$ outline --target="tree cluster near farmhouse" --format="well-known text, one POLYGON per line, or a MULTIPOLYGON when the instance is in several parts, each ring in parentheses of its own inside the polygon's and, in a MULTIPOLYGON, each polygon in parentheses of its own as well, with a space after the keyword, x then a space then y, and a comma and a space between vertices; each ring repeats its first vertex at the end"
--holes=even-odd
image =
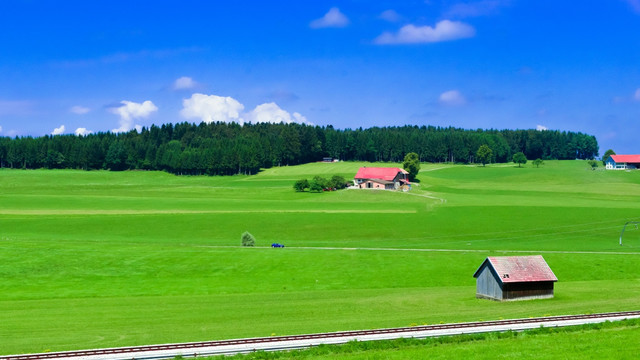
POLYGON ((420 168, 420 163, 419 156, 415 152, 411 152, 406 155, 403 162, 403 168, 408 172, 409 180, 411 181, 415 181, 416 177, 419 172, 420 168))
POLYGON ((490 162, 509 162, 516 153, 521 152, 529 159, 591 159, 598 155, 598 144, 594 136, 572 132, 525 130, 468 130, 428 126, 381 127, 338 130, 330 126, 326 127, 277 123, 242 124, 217 122, 196 124, 184 123, 148 127, 124 133, 98 133, 85 136, 65 135, 8 138, 0 136, 0 167, 33 169, 38 168, 56 168, 125 170, 130 169, 161 170, 176 174, 195 175, 215 175, 256 174, 261 168, 308 163, 327 157, 348 161, 401 162, 408 153, 416 153, 420 162, 441 162, 474 163, 480 145, 487 145, 492 151, 490 162))
POLYGON ((337 175, 333 175, 330 180, 320 176, 316 176, 310 181, 307 179, 301 179, 295 182, 293 187, 296 191, 301 192, 308 190, 311 192, 319 192, 327 190, 340 190, 346 188, 348 185, 348 183, 344 177, 337 175))
POLYGON ((615 151, 611 149, 608 149, 604 154, 602 157, 602 164, 605 165, 606 165, 606 162, 611 155, 616 155, 615 151))

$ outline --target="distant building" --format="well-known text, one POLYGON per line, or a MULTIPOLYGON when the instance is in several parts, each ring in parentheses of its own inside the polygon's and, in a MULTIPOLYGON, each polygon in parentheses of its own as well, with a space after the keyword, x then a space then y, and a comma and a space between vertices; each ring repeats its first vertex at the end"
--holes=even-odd
POLYGON ((620 170, 635 169, 640 168, 640 155, 611 155, 606 161, 606 169, 620 170))
POLYGON ((518 300, 548 298, 552 298, 554 294, 554 283, 558 280, 541 255, 531 256, 493 257, 488 257, 473 275, 477 280, 476 297, 502 301, 507 300, 518 300))
POLYGON ((408 179, 408 172, 403 169, 399 168, 371 167, 361 167, 358 171, 354 178, 355 184, 360 188, 393 190, 403 188, 401 187, 407 188, 411 185, 408 179))

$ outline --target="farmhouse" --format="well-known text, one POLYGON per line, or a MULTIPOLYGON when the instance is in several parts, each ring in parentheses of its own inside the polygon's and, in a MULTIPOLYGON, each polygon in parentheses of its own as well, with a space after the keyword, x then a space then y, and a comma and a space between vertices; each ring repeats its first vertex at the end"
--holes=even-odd
POLYGON ((408 172, 403 169, 399 168, 371 167, 361 167, 355 176, 354 181, 359 188, 379 189, 394 190, 403 187, 408 187, 410 184, 408 178, 408 172))
POLYGON ((640 155, 611 155, 606 161, 606 169, 620 170, 635 169, 640 168, 640 155))
POLYGON ((558 280, 541 255, 531 256, 488 257, 473 275, 477 280, 477 286, 476 297, 502 301, 507 300, 515 300, 553 298, 554 283, 558 280))

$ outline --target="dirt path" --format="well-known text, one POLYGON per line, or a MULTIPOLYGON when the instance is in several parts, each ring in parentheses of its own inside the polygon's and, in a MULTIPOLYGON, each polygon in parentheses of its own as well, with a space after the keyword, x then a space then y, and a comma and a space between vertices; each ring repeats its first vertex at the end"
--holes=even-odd
MULTIPOLYGON (((574 251, 552 250, 500 250, 478 249, 430 249, 408 248, 376 248, 354 247, 315 247, 294 246, 290 247, 286 247, 285 250, 327 250, 332 251, 336 250, 343 251, 376 251, 417 252, 454 252, 467 253, 471 252, 476 253, 533 253, 537 254, 541 253, 562 254, 588 254, 611 255, 640 255, 640 252, 623 252, 591 251, 574 251)), ((218 246, 214 245, 204 245, 200 247, 215 248, 238 248, 238 246, 226 246, 222 245, 218 246)), ((267 246, 256 246, 255 249, 260 249, 271 248, 267 246)))
POLYGON ((415 193, 408 191, 410 192, 403 192, 404 194, 409 195, 422 197, 440 201, 442 203, 446 203, 447 201, 446 199, 433 196, 425 194, 419 194, 415 193))
POLYGON ((330 214, 355 213, 366 213, 371 214, 375 213, 384 214, 405 214, 416 213, 416 210, 390 209, 308 209, 256 210, 182 210, 175 209, 159 210, 142 209, 138 210, 123 209, 105 210, 84 210, 80 209, 66 210, 38 209, 30 210, 8 209, 1 209, 0 215, 52 216, 81 215, 151 215, 174 214, 224 214, 247 213, 326 213, 330 214))

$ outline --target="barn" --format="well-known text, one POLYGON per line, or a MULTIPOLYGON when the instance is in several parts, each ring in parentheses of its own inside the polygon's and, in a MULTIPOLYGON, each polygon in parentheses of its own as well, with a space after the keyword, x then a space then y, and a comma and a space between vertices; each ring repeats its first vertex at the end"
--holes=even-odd
POLYGON ((557 282, 557 278, 541 255, 530 256, 487 257, 473 276, 476 278, 476 297, 502 301, 509 300, 517 300, 551 298, 554 294, 554 282, 557 282))
POLYGON ((410 185, 408 178, 408 172, 403 169, 399 168, 369 167, 361 167, 358 171, 354 178, 355 185, 360 188, 377 189, 396 190, 410 185))
POLYGON ((611 155, 606 161, 606 169, 621 170, 625 170, 636 169, 640 168, 640 155, 611 155))

